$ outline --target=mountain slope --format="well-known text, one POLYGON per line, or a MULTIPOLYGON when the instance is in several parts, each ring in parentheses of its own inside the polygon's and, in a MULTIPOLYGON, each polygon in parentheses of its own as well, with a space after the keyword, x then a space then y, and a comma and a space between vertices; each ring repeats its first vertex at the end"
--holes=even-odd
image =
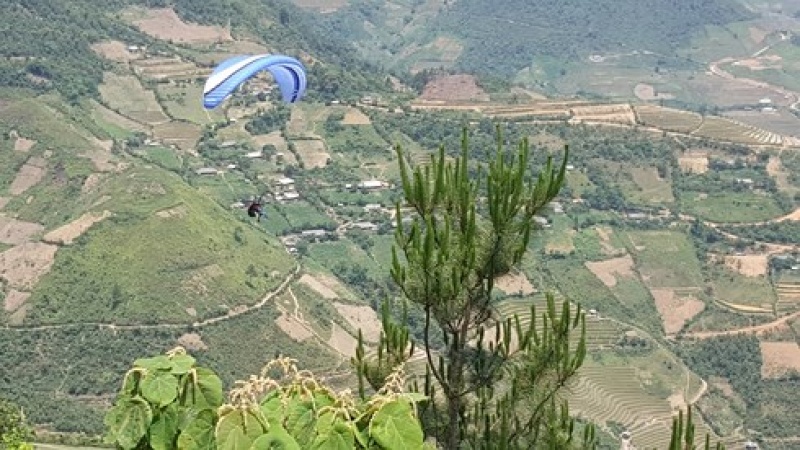
POLYGON ((343 7, 322 16, 352 38, 366 55, 383 60, 387 66, 401 65, 419 69, 441 66, 454 66, 458 69, 480 74, 509 77, 533 63, 554 62, 562 65, 584 59, 594 53, 604 54, 622 51, 645 50, 671 57, 707 26, 726 24, 755 16, 734 0, 681 0, 666 2, 656 0, 552 1, 507 0, 495 2, 476 0, 444 1, 440 0, 379 2, 372 0, 353 0, 343 7))

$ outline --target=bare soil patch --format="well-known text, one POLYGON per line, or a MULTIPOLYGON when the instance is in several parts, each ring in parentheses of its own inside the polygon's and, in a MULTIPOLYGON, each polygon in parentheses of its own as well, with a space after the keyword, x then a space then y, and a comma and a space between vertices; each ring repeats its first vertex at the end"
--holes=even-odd
POLYGON ((510 272, 494 280, 494 286, 508 295, 513 295, 517 294, 528 295, 534 293, 536 290, 524 273, 518 272, 510 272))
POLYGON ((134 25, 138 27, 141 31, 158 39, 183 43, 209 43, 229 41, 233 40, 229 30, 222 27, 200 25, 184 22, 172 8, 146 9, 145 18, 133 21, 134 25))
POLYGON ((331 322, 331 336, 327 343, 335 350, 345 356, 352 357, 356 355, 356 345, 358 345, 358 341, 335 322, 331 322))
POLYGON ((489 101, 489 96, 478 84, 474 75, 461 75, 447 75, 438 77, 428 82, 424 89, 420 99, 425 100, 466 101, 489 101))
POLYGON ((674 334, 678 332, 682 329, 686 322, 690 320, 705 309, 705 304, 701 301, 693 297, 677 297, 673 289, 660 289, 650 289, 651 295, 654 297, 657 310, 661 316, 666 335, 674 334))
POLYGON ((752 255, 730 256, 725 256, 725 265, 735 271, 743 275, 750 277, 756 277, 763 276, 767 274, 769 255, 765 254, 761 255, 752 255))
POLYGON ((600 240, 600 244, 602 249, 605 254, 611 256, 615 256, 626 253, 625 249, 620 249, 613 246, 611 242, 611 236, 613 233, 613 229, 609 227, 597 226, 595 228, 600 240))
POLYGON ((82 194, 85 194, 90 192, 99 184, 103 177, 103 175, 99 173, 91 173, 85 180, 81 190, 82 194))
POLYGON ((29 241, 31 236, 32 236, 43 231, 44 227, 42 225, 35 223, 21 221, 0 215, 0 243, 11 245, 18 245, 29 241))
POLYGON ((0 277, 5 278, 10 286, 23 290, 31 291, 40 278, 50 270, 58 247, 50 244, 29 242, 11 248, 0 254, 0 277))
POLYGON ((206 283, 224 274, 224 273, 220 266, 216 264, 211 264, 211 265, 198 269, 190 276, 182 282, 182 288, 198 295, 204 295, 208 293, 208 289, 206 283))
POLYGON ((201 336, 196 333, 185 333, 178 338, 177 343, 182 346, 186 349, 190 351, 194 351, 207 350, 208 346, 203 342, 201 336))
POLYGON ((356 108, 350 107, 346 112, 342 122, 343 125, 370 125, 371 121, 369 117, 360 110, 356 108))
POLYGON ((330 156, 326 149, 325 144, 322 140, 315 139, 313 140, 298 140, 294 142, 296 150, 304 164, 305 169, 320 168, 326 167, 330 156))
POLYGON ((304 283, 316 292, 326 299, 336 299, 340 297, 336 292, 326 285, 315 278, 315 277, 308 274, 304 274, 299 280, 299 282, 304 283))
POLYGON ((92 148, 82 153, 81 156, 88 158, 91 160, 97 170, 101 172, 107 172, 114 171, 117 166, 111 162, 112 156, 113 140, 100 140, 95 138, 93 141, 96 145, 92 148))
POLYGON ((377 314, 371 307, 364 305, 359 306, 340 303, 333 303, 333 305, 341 316, 356 330, 360 329, 363 334, 365 340, 372 342, 378 342, 382 329, 382 324, 377 314))
POLYGON ((686 173, 702 174, 707 172, 709 167, 709 161, 707 156, 703 155, 686 155, 678 158, 679 165, 682 171, 686 173))
POLYGON ((9 198, 5 197, 0 197, 0 210, 2 210, 7 204, 10 200, 9 198))
POLYGON ((782 68, 781 61, 782 61, 782 57, 778 55, 768 55, 749 59, 745 59, 733 62, 733 66, 742 66, 754 71, 769 69, 774 69, 778 70, 782 68))
POLYGON ((781 191, 792 191, 793 187, 789 180, 788 173, 783 169, 780 157, 776 156, 771 156, 766 167, 767 174, 775 179, 777 187, 781 191))
POLYGON ((183 205, 179 205, 177 206, 158 211, 155 213, 157 217, 164 218, 180 218, 185 217, 188 212, 187 206, 183 205))
POLYGON ((789 214, 780 218, 776 219, 776 222, 791 221, 800 221, 800 208, 796 209, 796 210, 789 214))
POLYGON ((775 378, 784 375, 788 372, 795 371, 800 372, 800 345, 796 342, 767 342, 761 341, 760 346, 763 360, 762 369, 762 378, 775 378))
POLYGON ((23 193, 40 182, 46 173, 46 163, 41 157, 32 157, 20 169, 9 187, 9 191, 12 195, 16 196, 23 193))
POLYGON ((748 28, 750 37, 754 43, 758 44, 764 41, 764 40, 768 34, 768 32, 757 27, 752 27, 752 26, 748 28))
POLYGON ((91 49, 96 53, 102 57, 117 62, 127 62, 142 57, 138 54, 129 52, 126 44, 120 41, 113 40, 109 41, 105 41, 96 43, 91 45, 91 49))
POLYGON ((68 245, 72 244, 75 240, 86 232, 93 225, 111 216, 111 212, 106 210, 101 213, 97 212, 88 212, 84 214, 79 218, 48 233, 44 236, 44 240, 50 243, 68 245))
POLYGON ((630 255, 626 255, 621 257, 597 262, 585 262, 586 267, 608 287, 614 287, 617 283, 617 279, 615 275, 622 277, 633 277, 635 274, 633 270, 634 266, 634 261, 630 255))
POLYGON ((29 151, 37 142, 36 140, 29 139, 22 137, 17 137, 15 141, 14 147, 14 151, 24 153, 29 151))
POLYGON ((652 100, 667 99, 673 99, 674 95, 673 94, 657 92, 654 86, 648 84, 640 83, 634 87, 634 93, 636 97, 642 100, 648 101, 652 100))
POLYGON ((292 339, 298 342, 302 342, 314 336, 314 333, 304 324, 294 317, 285 312, 275 320, 277 326, 292 339))
POLYGON ((202 129, 199 125, 187 122, 177 121, 173 121, 168 123, 164 123, 154 126, 153 130, 155 138, 167 144, 173 144, 182 150, 187 151, 193 150, 202 133, 202 129))
POLYGON ((9 313, 12 313, 19 309, 27 300, 31 294, 27 292, 18 291, 13 289, 12 288, 5 298, 4 305, 4 310, 9 313))

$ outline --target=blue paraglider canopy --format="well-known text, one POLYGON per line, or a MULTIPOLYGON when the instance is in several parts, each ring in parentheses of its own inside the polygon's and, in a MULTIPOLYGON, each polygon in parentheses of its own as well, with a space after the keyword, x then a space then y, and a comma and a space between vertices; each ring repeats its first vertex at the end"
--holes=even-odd
POLYGON ((211 109, 215 108, 234 92, 240 85, 264 69, 271 73, 280 90, 284 103, 294 103, 301 99, 305 93, 307 81, 305 68, 299 60, 288 56, 263 54, 264 55, 242 55, 229 58, 218 65, 206 81, 203 93, 203 104, 205 109, 211 109))

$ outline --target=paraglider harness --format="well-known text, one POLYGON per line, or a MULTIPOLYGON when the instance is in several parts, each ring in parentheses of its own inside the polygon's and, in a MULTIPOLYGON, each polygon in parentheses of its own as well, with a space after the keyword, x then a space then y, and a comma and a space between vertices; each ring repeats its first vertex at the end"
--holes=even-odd
POLYGON ((261 198, 253 201, 248 208, 247 213, 249 217, 257 217, 257 219, 260 223, 261 218, 266 216, 265 212, 264 212, 262 207, 261 198))

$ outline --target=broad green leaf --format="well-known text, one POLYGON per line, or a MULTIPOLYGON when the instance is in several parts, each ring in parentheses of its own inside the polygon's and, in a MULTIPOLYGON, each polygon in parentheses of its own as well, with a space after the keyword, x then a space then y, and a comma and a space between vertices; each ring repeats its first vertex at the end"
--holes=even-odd
POLYGON ((217 450, 248 450, 251 448, 253 441, 245 434, 243 429, 236 427, 231 430, 224 439, 218 437, 217 446, 217 450))
POLYGON ((152 420, 152 411, 149 404, 145 400, 140 397, 135 397, 131 398, 122 398, 117 403, 109 412, 105 418, 105 422, 112 438, 122 449, 127 450, 136 448, 139 442, 146 434, 149 426, 152 420))
POLYGON ((318 435, 312 444, 311 449, 318 450, 351 450, 355 448, 355 438, 351 429, 345 424, 339 423, 326 433, 318 435))
POLYGON ((187 373, 195 364, 195 358, 189 355, 177 355, 170 360, 172 365, 171 373, 178 375, 182 375, 187 373))
POLYGON ((332 398, 327 392, 323 391, 319 391, 314 393, 314 406, 317 411, 327 406, 331 406, 335 403, 335 399, 332 398))
POLYGON ((269 425, 276 424, 282 424, 284 415, 283 412, 283 406, 281 398, 277 394, 277 392, 272 395, 268 396, 261 404, 260 408, 269 425))
POLYGON ((163 355, 161 355, 151 358, 141 358, 134 361, 134 366, 144 368, 150 370, 171 370, 172 364, 167 356, 163 355))
POLYGON ((268 433, 265 434, 254 441, 250 450, 300 450, 307 447, 301 447, 295 439, 280 425, 272 425, 268 433))
MULTIPOLYGON (((212 371, 205 368, 199 367, 195 369, 197 379, 195 380, 196 394, 193 402, 199 406, 205 406, 213 408, 221 406, 223 402, 223 398, 222 382, 218 376, 212 371)), ((189 400, 193 400, 190 395, 189 400)))
POLYGON ((256 416, 257 411, 236 409, 220 417, 216 430, 216 436, 220 445, 229 441, 238 443, 230 436, 238 436, 239 433, 248 440, 248 444, 264 434, 266 430, 256 416))
POLYGON ((171 450, 175 449, 176 438, 178 431, 178 415, 176 405, 172 404, 160 412, 149 428, 149 443, 153 450, 171 450))
POLYGON ((178 449, 183 450, 216 450, 215 446, 214 431, 215 431, 214 422, 215 415, 213 411, 209 410, 203 410, 196 414, 196 415, 182 431, 177 442, 178 449))
POLYGON ((131 370, 125 376, 123 380, 123 385, 120 392, 123 395, 133 396, 137 395, 137 391, 142 375, 139 371, 131 370))
POLYGON ((151 371, 143 378, 140 385, 143 396, 150 402, 159 406, 166 406, 176 400, 178 389, 178 381, 176 377, 167 372, 159 371, 151 371))
POLYGON ((369 426, 370 434, 375 441, 385 449, 392 450, 422 449, 424 437, 420 424, 413 415, 411 405, 404 401, 393 401, 385 405, 374 414, 369 426))
POLYGON ((314 439, 315 430, 316 414, 310 402, 291 402, 287 407, 285 424, 287 430, 297 441, 303 448, 307 448, 309 443, 314 439))

